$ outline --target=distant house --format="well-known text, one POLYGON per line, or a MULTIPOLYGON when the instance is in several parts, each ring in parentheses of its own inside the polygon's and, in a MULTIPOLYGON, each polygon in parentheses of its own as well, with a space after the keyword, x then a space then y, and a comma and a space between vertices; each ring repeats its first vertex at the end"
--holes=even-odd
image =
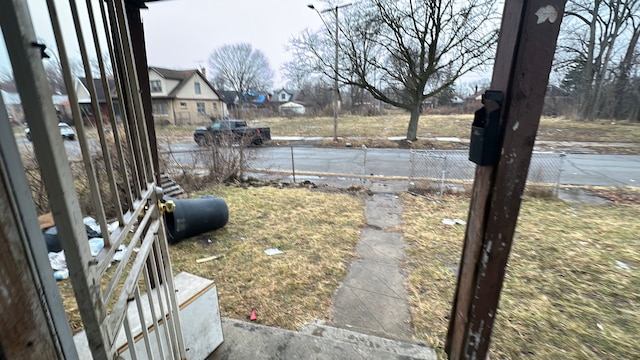
POLYGON ((305 107, 301 104, 294 102, 288 102, 279 106, 279 111, 281 116, 287 116, 285 117, 294 116, 300 116, 305 114, 305 107))
MULTIPOLYGON (((76 93, 82 117, 85 124, 95 124, 96 120, 97 120, 93 110, 88 82, 86 78, 80 77, 76 83, 76 93)), ((105 96, 103 84, 101 78, 94 78, 93 81, 100 110, 101 115, 103 122, 109 123, 110 121, 107 100, 106 102, 107 96, 105 96)), ((115 86, 115 82, 113 78, 109 78, 107 79, 110 92, 109 97, 114 100, 114 104, 116 117, 119 116, 119 111, 116 99, 117 99, 117 91, 115 86)))
MULTIPOLYGON (((24 113, 19 94, 0 90, 3 101, 9 118, 10 124, 15 125, 25 124, 26 120, 24 113)), ((67 95, 52 95, 52 101, 57 111, 59 121, 69 122, 70 118, 70 109, 67 95)))
POLYGON ((247 108, 270 109, 271 107, 271 94, 266 92, 253 90, 249 90, 242 93, 241 100, 241 108, 247 108))
POLYGON ((213 117, 220 118, 227 116, 226 105, 222 97, 213 87, 199 70, 174 70, 155 67, 149 67, 149 77, 152 101, 152 111, 155 122, 170 124, 183 124, 206 123, 213 117))
POLYGON ((222 97, 223 101, 225 102, 226 106, 227 114, 226 112, 225 116, 231 114, 229 113, 234 113, 234 117, 235 115, 236 117, 235 112, 239 107, 240 102, 240 98, 237 92, 235 91, 219 91, 221 90, 217 91, 222 97))
POLYGON ((281 105, 291 101, 293 101, 294 93, 283 88, 281 89, 276 91, 275 90, 271 100, 274 105, 277 104, 281 105))

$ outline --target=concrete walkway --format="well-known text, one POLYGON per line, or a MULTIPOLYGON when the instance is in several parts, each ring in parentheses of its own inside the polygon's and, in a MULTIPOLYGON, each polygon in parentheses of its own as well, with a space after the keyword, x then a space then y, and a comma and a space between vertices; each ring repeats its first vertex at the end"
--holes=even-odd
POLYGON ((361 237, 356 249, 357 257, 351 264, 346 277, 337 292, 334 302, 334 311, 332 325, 374 335, 406 341, 412 339, 413 333, 406 289, 406 276, 401 269, 401 264, 404 258, 404 241, 401 233, 392 231, 396 227, 401 226, 402 202, 396 195, 386 193, 373 195, 365 204, 365 214, 367 225, 361 232, 361 237))

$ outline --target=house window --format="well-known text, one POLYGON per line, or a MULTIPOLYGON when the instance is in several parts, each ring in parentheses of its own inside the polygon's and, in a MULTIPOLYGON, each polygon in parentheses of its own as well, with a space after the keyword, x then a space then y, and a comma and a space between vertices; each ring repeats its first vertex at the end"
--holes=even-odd
POLYGON ((286 100, 286 95, 285 93, 281 93, 280 97, 282 101, 286 100))
POLYGON ((155 115, 168 115, 168 107, 166 102, 164 101, 154 101, 152 105, 152 114, 155 115))
POLYGON ((150 83, 150 91, 153 93, 157 93, 162 92, 162 85, 160 80, 151 80, 150 83))
POLYGON ((201 94, 201 87, 199 82, 195 82, 194 85, 195 94, 201 94))
POLYGON ((198 102, 197 105, 197 110, 198 114, 204 114, 206 113, 205 108, 205 103, 203 102, 198 102))
POLYGON ((217 104, 215 103, 211 104, 213 105, 213 110, 217 110, 217 104))
POLYGON ((180 102, 180 107, 184 109, 188 108, 187 107, 187 103, 185 102, 180 102))

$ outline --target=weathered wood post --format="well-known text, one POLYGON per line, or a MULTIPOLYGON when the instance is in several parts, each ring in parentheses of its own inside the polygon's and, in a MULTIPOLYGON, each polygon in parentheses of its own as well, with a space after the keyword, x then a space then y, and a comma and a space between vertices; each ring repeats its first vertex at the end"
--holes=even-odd
POLYGON ((496 147, 496 156, 490 165, 477 166, 457 286, 450 321, 445 349, 450 359, 485 359, 488 351, 505 273, 505 269, 510 251, 541 113, 548 80, 566 0, 508 0, 505 5, 492 81, 491 90, 501 92, 503 98, 497 136, 494 141, 485 142, 483 146, 496 147))

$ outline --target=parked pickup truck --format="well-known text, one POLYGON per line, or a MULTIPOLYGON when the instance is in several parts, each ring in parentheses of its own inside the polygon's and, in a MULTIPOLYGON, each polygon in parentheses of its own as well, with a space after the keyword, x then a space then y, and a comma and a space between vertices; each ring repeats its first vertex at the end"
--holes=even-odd
POLYGON ((245 120, 218 120, 206 127, 201 127, 194 130, 194 139, 197 144, 201 146, 212 144, 223 139, 228 139, 234 142, 238 142, 242 144, 251 144, 260 145, 267 141, 271 140, 270 127, 248 127, 245 120))

